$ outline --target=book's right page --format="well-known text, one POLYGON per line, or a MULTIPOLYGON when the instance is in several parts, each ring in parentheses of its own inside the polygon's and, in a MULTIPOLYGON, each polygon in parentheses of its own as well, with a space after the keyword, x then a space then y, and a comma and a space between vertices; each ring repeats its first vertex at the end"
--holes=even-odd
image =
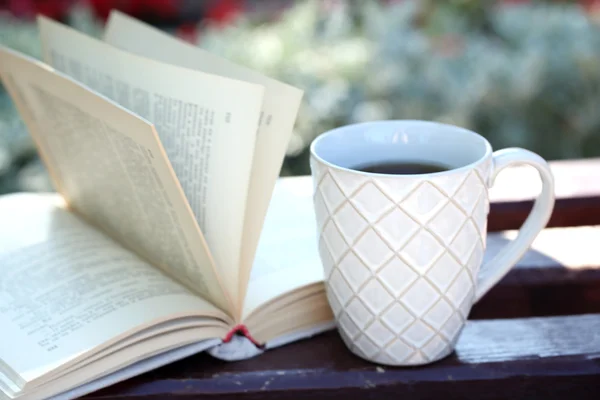
POLYGON ((245 302, 243 322, 253 339, 265 345, 259 349, 247 338, 234 336, 234 340, 216 346, 209 351, 214 357, 230 361, 246 359, 256 356, 267 350, 288 344, 333 329, 335 325, 333 314, 327 300, 323 283, 324 273, 318 249, 318 232, 312 198, 313 188, 311 177, 285 177, 277 181, 264 225, 253 267, 245 302))
POLYGON ((324 274, 318 250, 318 233, 312 201, 313 186, 310 177, 290 177, 278 179, 273 193, 273 197, 268 210, 253 266, 247 294, 244 305, 244 318, 248 317, 252 312, 276 298, 289 294, 298 289, 323 282, 324 274))
POLYGON ((104 38, 106 42, 120 48, 142 56, 205 72, 261 85, 266 88, 254 154, 246 207, 240 262, 240 301, 244 297, 257 244, 274 186, 280 171, 300 105, 303 92, 299 89, 212 54, 198 47, 178 39, 153 27, 117 11, 113 10, 107 23, 104 38))

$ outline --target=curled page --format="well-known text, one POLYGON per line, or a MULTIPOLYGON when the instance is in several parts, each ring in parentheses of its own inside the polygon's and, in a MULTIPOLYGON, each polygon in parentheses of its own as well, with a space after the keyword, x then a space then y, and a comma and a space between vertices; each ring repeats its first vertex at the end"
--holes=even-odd
POLYGON ((265 92, 261 110, 261 120, 258 130, 252 165, 252 171, 249 185, 244 218, 244 229, 240 259, 239 300, 241 304, 244 299, 258 241, 276 180, 279 174, 298 112, 303 91, 295 87, 263 75, 258 72, 236 64, 176 38, 113 9, 107 24, 104 38, 106 42, 135 54, 183 67, 264 86, 265 92))
POLYGON ((231 307, 231 300, 227 298, 205 241, 155 132, 151 124, 80 84, 40 63, 0 47, 0 74, 56 181, 60 192, 67 200, 69 207, 122 245, 163 270, 199 295, 227 312, 231 307))
POLYGON ((264 90, 261 86, 175 66, 149 59, 124 51, 45 18, 39 19, 44 61, 155 124, 160 140, 191 207, 216 263, 217 269, 235 306, 238 302, 238 281, 246 198, 250 180, 256 136, 264 90))

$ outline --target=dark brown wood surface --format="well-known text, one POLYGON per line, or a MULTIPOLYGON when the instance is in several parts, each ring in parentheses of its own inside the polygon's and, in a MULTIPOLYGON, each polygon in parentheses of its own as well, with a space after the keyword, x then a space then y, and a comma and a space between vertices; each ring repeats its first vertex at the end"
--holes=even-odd
MULTIPOLYGON (((200 354, 89 395, 90 399, 218 398, 253 399, 281 398, 300 399, 316 396, 328 398, 487 399, 513 399, 600 398, 600 225, 600 209, 600 160, 552 163, 556 179, 557 202, 551 226, 567 227, 545 230, 515 268, 474 307, 454 353, 442 361, 424 367, 410 368, 379 367, 358 358, 347 350, 335 331, 273 350, 253 359, 232 363, 216 360, 205 354, 200 354)), ((531 208, 531 199, 535 193, 535 175, 525 170, 513 170, 502 173, 491 195, 494 202, 491 208, 490 227, 494 231, 518 228, 531 208)), ((514 232, 497 232, 488 237, 488 258, 509 240, 514 232)))
MULTIPOLYGON (((533 316, 549 316, 585 313, 600 313, 600 246, 600 226, 587 227, 549 228, 540 233, 531 248, 502 281, 472 309, 470 319, 511 318, 533 316)), ((488 235, 488 245, 485 258, 488 259, 500 250, 510 239, 515 232, 498 233, 488 235)))
POLYGON ((579 399, 600 392, 600 314, 567 317, 531 318, 514 320, 470 321, 463 331, 455 352, 445 359, 429 366, 414 368, 397 368, 379 367, 364 361, 349 353, 334 331, 266 353, 257 358, 235 363, 218 362, 206 355, 200 355, 166 367, 97 393, 93 398, 135 398, 176 396, 183 398, 190 395, 210 397, 216 395, 239 399, 284 398, 288 399, 307 398, 311 396, 341 398, 384 398, 388 396, 407 396, 411 399, 429 398, 526 399, 572 395, 579 399))
MULTIPOLYGON (((558 161, 550 163, 555 180, 556 188, 555 192, 557 200, 555 206, 555 211, 547 227, 562 227, 600 224, 600 159, 558 161)), ((514 229, 521 225, 531 209, 533 201, 541 186, 535 170, 528 166, 510 168, 501 172, 497 177, 494 187, 490 189, 491 209, 488 227, 489 231, 498 231, 514 229)))

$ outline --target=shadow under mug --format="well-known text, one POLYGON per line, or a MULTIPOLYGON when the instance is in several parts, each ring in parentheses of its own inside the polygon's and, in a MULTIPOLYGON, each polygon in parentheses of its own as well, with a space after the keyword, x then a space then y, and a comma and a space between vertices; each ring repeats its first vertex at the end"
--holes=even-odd
POLYGON ((339 333, 348 348, 355 354, 370 361, 387 365, 403 366, 426 364, 444 358, 452 352, 472 306, 516 264, 549 220, 554 204, 554 182, 548 163, 536 154, 516 147, 494 152, 486 139, 474 132, 451 125, 417 120, 393 120, 369 122, 340 127, 320 135, 312 142, 310 162, 314 188, 314 204, 319 234, 319 253, 324 270, 327 297, 335 317, 339 333), (488 188, 492 186, 496 175, 506 167, 514 164, 528 164, 538 170, 542 183, 542 189, 529 216, 516 237, 491 260, 482 265, 485 248, 489 207, 488 188), (449 170, 425 174, 397 175, 362 172, 352 168, 360 165, 391 162, 424 162, 450 166, 449 170))

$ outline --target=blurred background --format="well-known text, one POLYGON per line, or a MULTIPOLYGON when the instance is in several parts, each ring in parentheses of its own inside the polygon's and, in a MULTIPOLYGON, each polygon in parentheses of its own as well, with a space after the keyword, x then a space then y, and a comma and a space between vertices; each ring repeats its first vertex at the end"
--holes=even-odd
MULTIPOLYGON (((154 25, 201 47, 303 89, 305 95, 281 175, 309 174, 308 147, 312 139, 324 131, 343 124, 378 119, 423 119, 447 122, 472 129, 487 137, 495 148, 518 146, 533 150, 549 160, 600 156, 600 0, 551 1, 515 0, 482 1, 466 0, 351 0, 345 1, 235 0, 0 0, 0 43, 39 58, 40 49, 34 16, 40 13, 69 24, 91 35, 100 36, 109 10, 115 8, 154 25)), ((0 85, 0 193, 51 190, 49 180, 11 100, 0 85)))

